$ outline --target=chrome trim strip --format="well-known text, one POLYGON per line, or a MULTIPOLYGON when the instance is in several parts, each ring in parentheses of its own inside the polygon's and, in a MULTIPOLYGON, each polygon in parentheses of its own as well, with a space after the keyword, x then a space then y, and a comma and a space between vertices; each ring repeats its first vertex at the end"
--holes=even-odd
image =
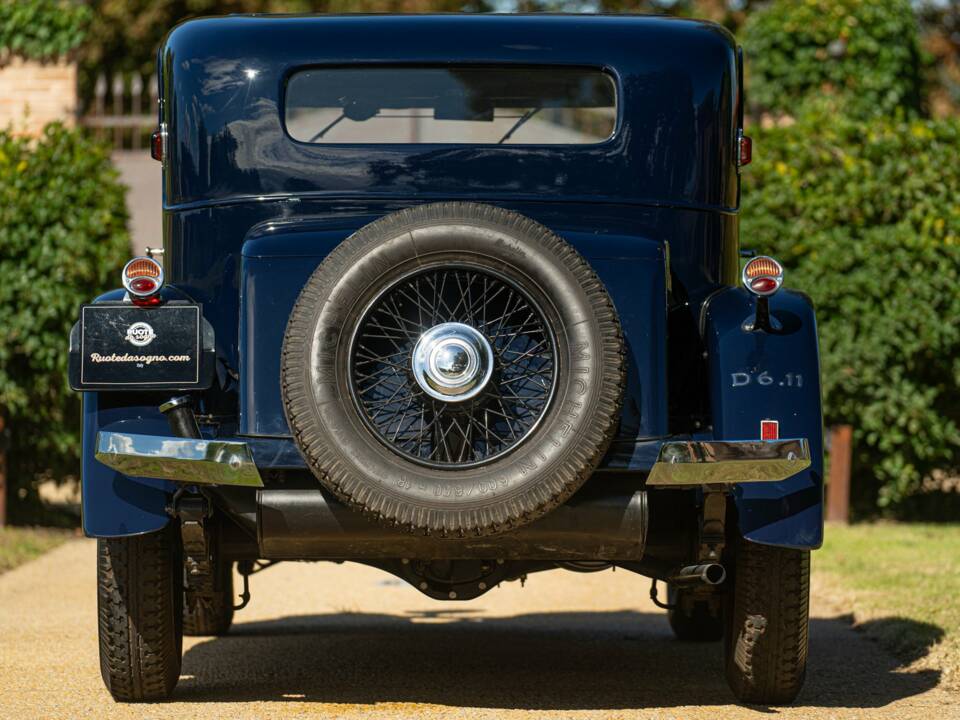
MULTIPOLYGON (((557 204, 568 203, 579 203, 593 205, 622 205, 632 207, 641 207, 688 210, 699 212, 717 212, 728 215, 736 215, 740 209, 740 203, 730 206, 718 204, 705 204, 653 198, 635 198, 627 199, 618 197, 606 200, 597 200, 596 196, 584 195, 575 195, 548 197, 526 193, 509 195, 488 192, 471 195, 471 199, 477 202, 491 203, 548 202, 557 204)), ((396 200, 398 194, 387 191, 372 191, 361 193, 352 193, 339 190, 315 190, 307 191, 236 195, 223 198, 194 200, 175 202, 164 205, 164 209, 171 212, 182 212, 238 204, 331 199, 346 202, 356 201, 368 202, 372 200, 396 200)), ((450 195, 435 193, 417 193, 418 200, 435 202, 463 200, 463 195, 450 195)), ((279 221, 275 219, 264 223, 279 225, 279 221)), ((254 237, 253 233, 248 233, 247 238, 254 237)))
POLYGON ((809 467, 811 463, 809 445, 807 439, 785 439, 769 441, 678 441, 664 443, 661 447, 657 462, 653 466, 647 480, 647 486, 691 486, 753 482, 775 482, 783 480, 809 467))
POLYGON ((182 438, 102 431, 98 433, 95 456, 98 461, 126 475, 141 477, 158 478, 194 484, 264 487, 248 445, 244 442, 182 438))

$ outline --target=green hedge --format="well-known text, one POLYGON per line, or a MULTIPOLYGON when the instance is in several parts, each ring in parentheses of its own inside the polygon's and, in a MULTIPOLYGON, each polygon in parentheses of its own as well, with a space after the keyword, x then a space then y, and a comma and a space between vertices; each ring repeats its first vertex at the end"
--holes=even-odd
POLYGON ((789 285, 808 291, 816 301, 820 330, 826 423, 852 423, 856 433, 855 484, 862 500, 892 509, 914 493, 935 470, 960 468, 960 209, 960 122, 879 118, 865 123, 820 107, 801 116, 795 125, 763 131, 754 128, 755 159, 744 175, 742 243, 785 260, 789 285))
POLYGON ((124 190, 111 164, 107 148, 89 139, 81 132, 56 124, 48 126, 40 140, 28 140, 0 130, 0 329, 4 335, 0 348, 0 408, 12 433, 8 478, 25 490, 36 476, 49 472, 57 476, 76 471, 79 454, 79 397, 68 389, 66 379, 68 334, 81 305, 108 287, 116 286, 122 264, 130 256, 124 190))
POLYGON ((78 47, 83 40, 92 17, 90 9, 84 4, 67 0, 0 0, 0 61, 5 53, 38 60, 46 60, 66 55, 78 47))
POLYGON ((867 122, 846 117, 827 105, 803 113, 795 125, 765 130, 751 128, 756 150, 754 163, 744 172, 745 214, 744 232, 763 238, 768 248, 790 264, 816 251, 821 231, 843 226, 853 237, 866 228, 904 223, 920 236, 935 239, 950 247, 960 244, 960 163, 955 162, 960 145, 960 122, 880 118, 867 122), (753 213, 755 207, 763 207, 763 213, 753 213))
POLYGON ((792 114, 804 98, 828 95, 843 98, 844 113, 860 117, 892 113, 896 108, 918 110, 922 104, 923 68, 916 17, 909 0, 777 0, 748 16, 742 40, 746 52, 748 71, 748 102, 755 110, 792 114))

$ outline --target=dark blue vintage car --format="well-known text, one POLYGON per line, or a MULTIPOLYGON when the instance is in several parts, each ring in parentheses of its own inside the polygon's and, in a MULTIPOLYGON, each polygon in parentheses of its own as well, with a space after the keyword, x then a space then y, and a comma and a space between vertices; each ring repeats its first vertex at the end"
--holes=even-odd
POLYGON ((670 621, 679 639, 725 641, 728 682, 740 701, 789 703, 803 683, 807 649, 809 554, 822 538, 822 440, 817 333, 810 299, 784 288, 782 266, 767 256, 742 262, 738 223, 741 166, 750 161, 750 140, 743 135, 743 60, 732 36, 715 24, 652 17, 454 16, 236 17, 193 20, 172 30, 160 52, 161 101, 152 152, 163 164, 164 248, 127 264, 119 288, 83 307, 71 337, 71 383, 84 394, 83 523, 86 534, 99 538, 99 622, 103 679, 117 700, 155 700, 170 695, 179 676, 182 635, 227 633, 234 611, 233 568, 243 579, 273 560, 355 561, 382 568, 435 599, 470 599, 531 572, 561 568, 581 572, 617 566, 665 584, 670 621))

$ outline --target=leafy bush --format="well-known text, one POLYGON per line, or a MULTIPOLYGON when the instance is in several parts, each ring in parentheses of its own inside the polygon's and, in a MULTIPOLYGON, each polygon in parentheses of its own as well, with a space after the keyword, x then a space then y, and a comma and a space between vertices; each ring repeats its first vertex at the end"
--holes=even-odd
POLYGON ((51 59, 68 54, 83 41, 92 13, 86 5, 66 0, 0 0, 0 61, 6 53, 37 60, 51 59))
POLYGON ((756 149, 755 160, 744 174, 745 209, 744 242, 753 242, 753 236, 763 238, 768 248, 790 264, 816 250, 820 232, 840 226, 853 236, 870 227, 904 223, 918 235, 936 240, 947 246, 960 244, 960 164, 953 162, 960 147, 960 123, 953 121, 882 119, 864 122, 835 113, 830 106, 821 106, 803 114, 795 125, 764 130, 752 128, 756 149))
POLYGON ((826 423, 852 423, 856 434, 856 483, 864 497, 892 508, 916 491, 935 470, 960 468, 960 238, 960 168, 951 159, 960 155, 960 122, 889 119, 857 121, 822 108, 801 116, 795 125, 755 132, 755 161, 744 175, 744 215, 741 229, 743 244, 782 258, 788 267, 788 284, 810 292, 817 306, 820 329, 826 423))
POLYGON ((53 123, 39 140, 30 140, 0 131, 0 334, 0 410, 12 432, 9 478, 25 489, 38 474, 75 472, 79 455, 80 398, 66 387, 67 340, 79 306, 115 284, 129 251, 124 191, 110 162, 107 149, 78 132, 53 123))
POLYGON ((752 14, 745 24, 743 40, 748 62, 748 102, 759 110, 793 114, 804 98, 831 95, 842 98, 846 114, 861 117, 890 113, 897 108, 920 109, 922 94, 922 56, 919 43, 917 21, 909 0, 775 0, 771 5, 752 14))

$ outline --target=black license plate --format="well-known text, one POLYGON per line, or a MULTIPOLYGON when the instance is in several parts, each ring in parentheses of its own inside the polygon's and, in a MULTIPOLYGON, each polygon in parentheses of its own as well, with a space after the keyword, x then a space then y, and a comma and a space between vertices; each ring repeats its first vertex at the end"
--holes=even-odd
POLYGON ((72 372, 74 383, 79 389, 139 387, 196 387, 201 384, 202 340, 202 321, 200 307, 192 304, 166 305, 150 308, 122 305, 95 304, 82 306, 79 324, 78 363, 79 378, 72 372))

